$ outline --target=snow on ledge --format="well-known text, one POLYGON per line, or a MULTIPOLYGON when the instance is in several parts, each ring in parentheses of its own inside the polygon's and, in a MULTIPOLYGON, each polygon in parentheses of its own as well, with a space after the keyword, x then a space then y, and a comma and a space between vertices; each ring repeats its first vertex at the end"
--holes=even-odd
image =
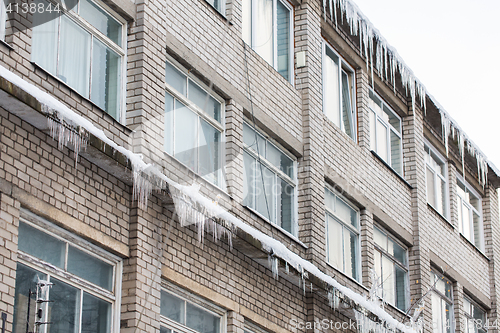
POLYGON ((411 97, 413 110, 415 110, 415 105, 418 93, 420 104, 425 109, 426 95, 437 108, 441 116, 442 126, 442 139, 448 154, 448 140, 450 133, 453 139, 457 139, 459 152, 462 162, 462 171, 464 171, 464 157, 465 149, 472 157, 476 158, 478 171, 478 181, 484 187, 487 183, 488 165, 500 177, 499 170, 485 155, 460 127, 457 123, 427 90, 409 67, 405 63, 394 48, 388 44, 386 40, 352 0, 322 0, 324 19, 328 13, 337 26, 337 8, 341 11, 340 15, 341 19, 346 21, 349 26, 351 35, 359 35, 361 53, 365 55, 367 69, 371 68, 372 87, 374 75, 374 65, 380 76, 393 84, 394 91, 396 83, 395 76, 397 70, 407 94, 411 97), (376 49, 374 53, 374 45, 376 45, 376 49))
MULTIPOLYGON (((284 244, 252 227, 228 212, 216 203, 199 193, 199 188, 196 184, 189 186, 180 185, 170 179, 151 164, 146 164, 140 156, 123 147, 106 137, 103 131, 99 129, 89 121, 71 110, 52 96, 29 83, 0 65, 0 76, 9 81, 37 99, 42 105, 42 110, 47 114, 49 123, 52 117, 58 120, 58 125, 50 125, 64 127, 65 124, 86 130, 127 157, 130 161, 133 169, 134 179, 134 195, 143 207, 147 206, 147 199, 154 189, 168 184, 174 193, 174 203, 179 204, 180 197, 185 203, 181 210, 176 212, 181 220, 181 224, 185 224, 187 218, 198 225, 199 232, 203 232, 205 223, 216 218, 222 219, 230 225, 229 230, 240 229, 260 241, 265 251, 283 260, 297 271, 314 275, 325 283, 343 294, 368 311, 376 315, 385 325, 375 325, 365 316, 356 312, 356 317, 362 321, 361 330, 367 333, 370 328, 377 327, 376 332, 384 333, 400 331, 406 333, 416 333, 422 331, 421 326, 414 321, 415 317, 411 319, 410 325, 402 323, 394 318, 381 307, 379 303, 371 300, 338 282, 332 277, 325 274, 317 267, 288 249, 284 244), (192 204, 197 204, 203 207, 202 211, 192 209, 192 204), (188 211, 182 216, 184 210, 188 211)), ((221 233, 226 232, 219 228, 211 231, 221 233)), ((53 135, 59 131, 50 129, 53 135)), ((56 134, 53 139, 61 139, 56 134)), ((64 140, 63 144, 66 145, 69 141, 64 140)), ((82 146, 76 148, 86 148, 82 146)))

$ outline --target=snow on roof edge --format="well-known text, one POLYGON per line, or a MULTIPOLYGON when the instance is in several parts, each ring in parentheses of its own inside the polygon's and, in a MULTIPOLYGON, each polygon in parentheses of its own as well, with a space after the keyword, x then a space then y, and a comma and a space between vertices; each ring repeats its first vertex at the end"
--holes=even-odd
POLYGON ((374 50, 374 41, 378 42, 375 52, 375 66, 381 76, 388 80, 392 81, 394 90, 395 90, 395 75, 396 69, 399 70, 403 86, 412 98, 413 110, 418 93, 420 99, 420 103, 423 107, 425 112, 425 96, 428 96, 431 101, 437 108, 443 119, 451 120, 445 124, 450 128, 443 128, 443 138, 448 152, 448 138, 444 134, 456 133, 459 138, 459 151, 461 155, 463 168, 463 154, 465 151, 464 146, 467 142, 467 152, 477 160, 479 182, 484 187, 487 183, 488 166, 494 171, 497 177, 500 177, 500 170, 487 157, 460 127, 457 123, 433 96, 429 94, 426 87, 416 76, 408 65, 404 61, 395 48, 388 43, 387 41, 362 12, 354 1, 350 0, 322 0, 323 4, 323 12, 326 17, 328 7, 330 16, 335 20, 337 26, 337 6, 342 11, 341 18, 346 20, 349 26, 352 35, 359 35, 360 39, 360 50, 367 60, 367 68, 371 68, 372 86, 373 84, 373 72, 374 62, 373 58, 374 50))

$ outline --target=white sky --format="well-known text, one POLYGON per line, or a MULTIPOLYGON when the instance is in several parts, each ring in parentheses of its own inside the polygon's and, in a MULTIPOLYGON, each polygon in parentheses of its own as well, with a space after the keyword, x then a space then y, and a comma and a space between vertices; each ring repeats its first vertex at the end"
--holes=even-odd
POLYGON ((405 62, 436 99, 458 123, 467 134, 493 163, 500 169, 500 100, 500 26, 500 0, 353 0, 392 47, 396 49, 405 62))

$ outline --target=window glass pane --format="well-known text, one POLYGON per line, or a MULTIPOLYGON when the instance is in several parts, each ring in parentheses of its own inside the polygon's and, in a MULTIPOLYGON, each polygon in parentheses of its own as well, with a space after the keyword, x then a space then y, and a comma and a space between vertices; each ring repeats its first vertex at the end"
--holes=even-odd
POLYGON ((19 222, 19 226, 18 249, 22 251, 58 267, 64 268, 65 254, 65 242, 64 242, 41 231, 23 222, 19 222))
POLYGON ((223 15, 225 14, 222 11, 222 1, 225 1, 223 0, 205 0, 210 4, 216 9, 223 15))
POLYGON ((169 333, 173 332, 171 330, 166 328, 162 326, 160 328, 160 333, 169 333))
POLYGON ((484 312, 477 306, 473 306, 473 318, 476 319, 478 324, 482 323, 483 325, 485 322, 485 312, 484 312))
POLYGON ((280 178, 278 178, 280 182, 281 195, 278 196, 278 208, 279 216, 278 220, 282 228, 291 233, 295 234, 293 222, 294 219, 293 214, 293 204, 294 194, 295 188, 280 178))
POLYGON ((166 71, 165 75, 166 79, 166 83, 168 84, 174 89, 181 94, 185 96, 186 96, 186 86, 187 82, 186 80, 186 76, 182 73, 180 71, 167 61, 166 64, 166 71))
POLYGON ((185 320, 184 307, 185 301, 182 300, 169 293, 162 291, 161 294, 161 304, 160 313, 161 315, 180 323, 185 325, 185 320))
POLYGON ((3 40, 5 39, 5 30, 6 12, 6 8, 5 1, 0 1, 0 39, 3 40))
POLYGON ((219 184, 219 172, 221 168, 220 161, 220 147, 221 133, 204 120, 200 120, 201 122, 199 141, 199 171, 200 175, 215 184, 219 184))
POLYGON ((437 201, 435 209, 439 210, 437 211, 443 215, 444 215, 446 211, 446 206, 445 208, 446 202, 446 197, 445 199, 446 191, 446 187, 445 189, 446 184, 440 177, 438 181, 440 186, 438 186, 437 191, 436 201, 437 201))
POLYGON ((194 305, 187 303, 186 306, 186 325, 191 328, 201 333, 220 333, 220 318, 194 305))
POLYGON ((434 333, 444 333, 443 330, 443 317, 442 310, 441 299, 436 293, 432 293, 431 296, 432 308, 433 330, 434 333))
POLYGON ((391 129, 390 133, 391 147, 391 166, 397 173, 401 175, 402 171, 401 140, 398 135, 396 135, 391 129))
POLYGON ((274 42, 273 37, 273 0, 253 0, 255 9, 255 17, 253 17, 253 23, 252 25, 255 33, 254 40, 254 48, 257 53, 266 60, 269 64, 273 65, 273 46, 274 42))
POLYGON ((351 94, 350 77, 346 72, 342 70, 342 118, 344 130, 347 135, 354 139, 355 135, 354 131, 352 105, 352 98, 351 94))
MULTIPOLYGON (((14 316, 13 323, 13 333, 26 333, 26 322, 28 306, 28 300, 30 296, 29 291, 36 292, 36 282, 39 280, 46 280, 47 276, 44 274, 17 262, 15 292, 14 316)), ((35 314, 36 308, 36 295, 31 295, 30 308, 30 314, 35 314)), ((32 319, 30 322, 29 331, 34 333, 34 324, 32 319)), ((21 240, 20 236, 19 240, 21 240)))
POLYGON ((469 300, 465 298, 463 299, 464 301, 464 309, 465 313, 469 315, 470 316, 472 316, 471 306, 472 308, 472 306, 469 300))
POLYGON ((112 308, 111 303, 107 302, 89 294, 85 292, 83 293, 82 316, 82 326, 81 333, 105 333, 110 332, 111 326, 111 312, 112 308))
POLYGON ((357 215, 355 210, 354 210, 342 200, 341 199, 337 197, 336 204, 336 208, 335 212, 337 217, 338 217, 345 223, 350 224, 355 227, 357 228, 357 215))
POLYGON ((243 175, 244 176, 243 183, 243 204, 250 207, 254 208, 254 202, 255 180, 254 178, 256 165, 254 158, 249 155, 246 151, 243 151, 244 172, 243 175))
POLYGON ((165 95, 165 117, 164 122, 165 120, 164 144, 164 148, 166 152, 172 155, 173 153, 173 148, 174 124, 174 100, 173 96, 166 92, 165 95))
POLYGON ((88 22, 98 30, 109 38, 118 45, 121 46, 122 32, 122 25, 91 1, 89 0, 80 0, 80 15, 88 22))
MULTIPOLYGON (((42 11, 40 12, 36 11, 33 16, 32 56, 32 61, 36 63, 43 68, 52 74, 56 75, 57 61, 57 50, 59 21, 57 12, 42 11)), ((34 3, 41 3, 45 6, 42 8, 47 8, 48 2, 41 0, 39 0, 34 3)))
POLYGON ((445 332, 447 333, 451 333, 452 331, 452 324, 453 326, 452 320, 453 308, 451 304, 447 303, 444 300, 441 302, 445 303, 445 320, 446 320, 444 324, 446 329, 445 332))
POLYGON ((462 206, 462 212, 463 230, 463 234, 467 239, 472 241, 473 240, 471 236, 472 236, 471 232, 470 215, 470 211, 468 207, 464 204, 462 206))
POLYGON ((242 0, 242 37, 245 43, 251 46, 252 45, 251 40, 252 33, 251 33, 252 5, 251 7, 252 0, 242 0))
POLYGON ((427 167, 426 169, 427 173, 426 172, 427 192, 427 199, 428 203, 432 205, 433 207, 437 209, 436 207, 435 188, 435 178, 434 173, 431 169, 427 167))
POLYGON ((270 170, 266 167, 262 165, 257 163, 256 166, 256 191, 255 195, 256 205, 255 209, 261 214, 272 222, 276 222, 275 217, 275 210, 276 206, 275 199, 278 193, 273 193, 276 191, 275 182, 275 174, 270 170))
POLYGON ((338 269, 343 271, 343 250, 342 229, 342 225, 337 222, 334 218, 327 214, 327 229, 328 236, 327 240, 328 250, 328 262, 338 269))
POLYGON ((325 192, 325 206, 333 212, 335 212, 335 195, 330 191, 326 189, 325 192))
POLYGON ((396 305, 395 300, 396 302, 395 288, 396 282, 396 278, 395 274, 394 265, 391 260, 384 256, 382 256, 382 276, 384 296, 384 300, 389 304, 396 305))
POLYGON ((402 269, 399 266, 395 265, 395 271, 396 293, 396 307, 402 310, 406 310, 406 272, 402 269))
POLYGON ((393 126, 397 133, 400 133, 400 120, 388 107, 384 105, 383 108, 384 113, 387 115, 387 120, 389 124, 393 126))
POLYGON ((382 257, 381 253, 377 250, 375 248, 374 255, 374 269, 377 276, 378 281, 377 279, 378 284, 377 289, 377 296, 381 298, 383 297, 383 291, 382 284, 383 286, 382 275, 382 257))
POLYGON ((357 247, 357 236, 344 228, 344 262, 345 264, 344 273, 350 276, 350 277, 357 278, 357 270, 356 259, 357 255, 356 251, 357 247))
POLYGON ((112 279, 113 281, 113 266, 86 253, 71 246, 68 247, 68 261, 67 266, 68 272, 72 273, 88 281, 108 290, 112 290, 113 286, 112 279))
POLYGON ((326 55, 324 58, 324 94, 323 99, 324 107, 324 112, 331 121, 340 128, 340 100, 339 77, 338 57, 327 47, 325 45, 326 55))
POLYGON ((91 35, 71 20, 64 15, 61 15, 61 23, 59 59, 59 64, 57 74, 59 78, 85 97, 89 98, 89 91, 91 35))
POLYGON ((369 94, 370 98, 369 103, 369 107, 377 114, 380 116, 381 116, 385 113, 382 111, 381 104, 382 103, 380 100, 371 90, 369 94))
POLYGON ((92 58, 92 72, 91 95, 91 100, 108 113, 115 119, 119 118, 118 112, 120 103, 120 99, 121 63, 121 57, 95 38, 94 39, 92 58))
POLYGON ((374 229, 374 240, 376 244, 382 248, 387 251, 387 236, 380 231, 379 229, 375 228, 374 229))
POLYGON ((175 101, 175 109, 174 113, 175 121, 175 129, 176 127, 174 142, 174 151, 175 157, 189 168, 195 171, 196 163, 197 132, 198 128, 198 116, 195 114, 183 104, 176 100, 175 101))
POLYGON ((277 57, 278 55, 277 68, 278 72, 288 81, 290 80, 290 75, 289 65, 290 61, 289 57, 290 53, 290 11, 280 0, 276 1, 277 5, 277 57))
POLYGON ((468 202, 468 198, 465 187, 457 178, 457 183, 456 187, 457 195, 464 199, 468 202))
POLYGON ((48 321, 52 323, 48 328, 48 332, 59 332, 76 333, 79 331, 80 295, 80 290, 57 279, 51 277, 50 281, 54 284, 50 289, 50 299, 52 302, 48 303, 48 321))
POLYGON ((387 128, 381 121, 377 121, 377 128, 376 132, 377 136, 377 153, 384 161, 388 162, 388 152, 387 133, 388 129, 387 128))
POLYGON ((474 238, 474 243, 477 248, 482 249, 482 242, 481 237, 482 239, 482 234, 481 221, 479 215, 477 215, 474 211, 472 215, 473 216, 473 220, 474 238))
POLYGON ((388 241, 391 242, 393 247, 393 255, 398 261, 404 265, 406 265, 406 250, 404 249, 395 242, 394 242, 391 240, 388 241))
POLYGON ((266 150, 266 158, 269 162, 289 176, 290 178, 294 179, 293 170, 293 161, 279 150, 272 144, 268 142, 266 150))
POLYGON ((265 150, 266 142, 264 138, 264 137, 259 134, 252 128, 246 124, 244 124, 243 127, 243 140, 245 144, 249 146, 253 150, 259 154, 263 157, 267 156, 266 155, 266 148, 265 150), (257 145, 258 142, 258 147, 257 145))
POLYGON ((376 151, 377 144, 376 141, 376 114, 372 111, 369 112, 370 118, 370 149, 374 151, 376 151))
POLYGON ((188 85, 189 86, 188 91, 188 96, 189 100, 193 102, 197 106, 204 111, 211 117, 216 120, 220 122, 220 116, 221 106, 219 102, 212 97, 204 90, 192 81, 190 79, 188 85))

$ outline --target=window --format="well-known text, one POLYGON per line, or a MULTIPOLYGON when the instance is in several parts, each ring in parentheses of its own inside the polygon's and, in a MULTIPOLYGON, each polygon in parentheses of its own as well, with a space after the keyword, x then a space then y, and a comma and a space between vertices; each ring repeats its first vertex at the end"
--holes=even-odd
POLYGON ((172 285, 164 285, 165 289, 161 290, 161 306, 160 310, 161 320, 161 324, 160 333, 191 333, 195 332, 204 333, 225 333, 225 312, 221 309, 172 285))
POLYGON ((452 283, 443 276, 432 272, 431 275, 432 295, 431 293, 433 333, 452 333, 453 321, 453 306, 452 287, 452 283))
POLYGON ((486 312, 474 302, 468 298, 464 296, 464 313, 466 322, 465 329, 465 333, 487 333, 487 325, 486 312))
POLYGON ((242 7, 243 14, 242 21, 242 28, 243 40, 249 45, 284 77, 288 81, 292 82, 292 70, 293 66, 292 47, 292 10, 286 2, 281 0, 243 0, 242 7))
POLYGON ((6 0, 2 0, 1 2, 0 0, 0 40, 4 40, 5 38, 6 21, 7 17, 6 6, 6 0))
POLYGON ((426 144, 425 149, 426 174, 427 192, 427 202, 444 217, 447 217, 448 212, 447 209, 447 165, 442 157, 432 148, 426 144))
POLYGON ((387 233, 376 227, 374 229, 374 241, 375 249, 374 253, 375 259, 375 271, 380 279, 379 295, 385 302, 405 311, 407 306, 407 278, 408 274, 407 253, 407 249, 401 245, 387 233))
POLYGON ((323 43, 324 52, 323 61, 323 110, 329 119, 345 133, 354 140, 356 140, 356 118, 354 94, 354 71, 325 43, 323 43))
POLYGON ((375 152, 401 176, 403 173, 402 148, 401 123, 401 118, 384 102, 372 91, 370 91, 369 108, 370 106, 370 142, 371 150, 375 152))
MULTIPOLYGON (((63 16, 55 12, 35 12, 33 19, 32 61, 67 84, 84 97, 89 99, 103 110, 119 121, 122 101, 122 80, 124 49, 124 24, 113 17, 105 11, 104 6, 96 3, 91 0, 80 0, 74 10, 66 11, 63 16)), ((36 0, 47 5, 46 0, 36 0)))
POLYGON ((343 273, 355 279, 358 279, 358 268, 359 262, 358 258, 359 248, 359 215, 357 210, 352 205, 335 193, 325 188, 326 213, 327 255, 327 262, 343 273))
POLYGON ((483 230, 481 210, 482 206, 480 197, 476 193, 468 184, 457 176, 457 183, 456 187, 457 191, 458 215, 458 224, 460 233, 478 248, 483 251, 483 230))
POLYGON ((225 16, 225 1, 227 0, 205 0, 220 13, 225 16))
MULTIPOLYGON (((37 224, 33 224, 26 219, 21 219, 19 226, 18 259, 16 276, 15 293, 14 324, 13 332, 26 332, 27 313, 29 304, 29 326, 32 333, 36 321, 51 323, 46 325, 39 325, 39 332, 94 332, 98 333, 117 332, 119 328, 119 300, 115 294, 122 287, 117 283, 121 275, 121 264, 117 258, 75 237, 43 220, 36 218, 37 224), (54 284, 45 291, 39 289, 39 297, 51 302, 36 304, 37 283, 40 279, 54 284)), ((30 213, 30 221, 35 219, 30 213)))
POLYGON ((296 177, 295 161, 276 146, 244 122, 243 131, 244 152, 243 150, 244 174, 243 204, 255 210, 268 220, 295 236, 297 235, 296 216, 296 210, 295 206, 296 198, 296 188, 297 184, 296 177))
POLYGON ((183 71, 167 61, 166 66, 165 122, 164 148, 167 153, 173 156, 189 168, 217 186, 222 186, 222 143, 224 129, 223 124, 223 105, 219 99, 210 94, 183 71))

